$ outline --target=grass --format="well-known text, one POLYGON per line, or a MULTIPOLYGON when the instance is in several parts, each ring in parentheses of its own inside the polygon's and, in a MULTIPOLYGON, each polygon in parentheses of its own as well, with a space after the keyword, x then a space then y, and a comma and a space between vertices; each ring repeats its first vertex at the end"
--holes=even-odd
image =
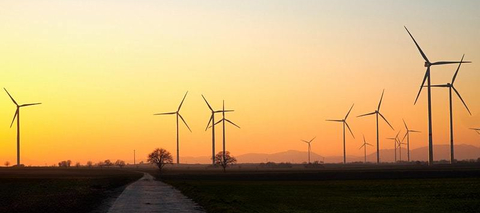
POLYGON ((174 186, 203 207, 208 212, 334 212, 480 212, 480 177, 476 168, 474 172, 428 171, 409 172, 403 171, 376 171, 365 175, 364 171, 351 171, 345 172, 339 171, 307 173, 303 172, 277 173, 246 173, 217 174, 213 175, 192 172, 169 174, 162 175, 162 180, 174 186), (359 178, 355 178, 356 173, 361 174, 359 178), (444 172, 448 178, 441 178, 444 172), (392 172, 400 177, 392 177, 392 172), (320 180, 312 180, 312 176, 320 180), (331 173, 336 173, 333 178, 331 173), (453 174, 459 174, 456 178, 453 174))
POLYGON ((64 212, 77 213, 90 212, 97 209, 116 189, 140 178, 142 174, 124 170, 102 169, 71 168, 67 169, 51 168, 8 168, 6 169, 0 169, 0 212, 56 212, 60 213, 64 212))

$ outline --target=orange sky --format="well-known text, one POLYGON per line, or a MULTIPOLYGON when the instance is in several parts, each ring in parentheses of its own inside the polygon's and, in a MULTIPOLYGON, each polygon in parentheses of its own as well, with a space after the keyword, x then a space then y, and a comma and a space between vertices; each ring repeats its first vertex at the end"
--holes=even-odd
MULTIPOLYGON (((204 94, 216 109, 225 98, 227 108, 236 109, 228 117, 243 129, 227 126, 227 149, 236 155, 252 152, 271 153, 293 149, 307 150, 301 139, 318 138, 312 145, 312 151, 322 155, 342 155, 341 124, 325 122, 328 118, 341 119, 352 104, 356 104, 349 122, 356 136, 347 138, 347 154, 362 155, 362 150, 358 150, 363 133, 371 144, 375 142, 375 117, 355 118, 376 108, 381 92, 385 88, 383 113, 396 129, 403 129, 402 118, 422 133, 412 137, 411 148, 427 146, 426 92, 415 107, 413 102, 424 73, 423 60, 402 26, 408 27, 431 60, 459 60, 462 54, 475 63, 462 66, 456 85, 474 115, 469 116, 458 99, 454 98, 454 117, 457 143, 480 146, 480 138, 468 127, 480 127, 479 72, 480 50, 480 16, 476 10, 480 6, 479 2, 431 1, 388 2, 382 1, 261 1, 206 1, 89 1, 60 0, 56 1, 17 1, 0 3, 0 86, 7 88, 19 103, 42 102, 40 106, 22 109, 22 161, 26 164, 45 165, 68 159, 84 163, 88 160, 121 159, 132 162, 132 151, 136 148, 139 161, 157 146, 175 152, 175 116, 159 117, 151 114, 175 110, 185 92, 190 91, 181 111, 194 133, 181 126, 181 156, 211 156, 211 134, 204 131, 210 112, 199 95, 204 94)), ((15 109, 7 95, 0 96, 0 162, 15 162, 16 144, 16 128, 9 128, 15 109)), ((434 144, 448 144, 448 90, 434 90, 434 144)), ((445 83, 450 80, 456 67, 452 65, 432 69, 432 83, 445 83)), ((381 122, 381 139, 397 134, 381 122)), ((392 149, 390 141, 382 140, 381 149, 392 149)))

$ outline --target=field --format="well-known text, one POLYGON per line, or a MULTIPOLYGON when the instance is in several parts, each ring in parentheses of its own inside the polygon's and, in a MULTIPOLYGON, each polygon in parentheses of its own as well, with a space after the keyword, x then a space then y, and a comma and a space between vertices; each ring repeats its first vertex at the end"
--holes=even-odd
POLYGON ((140 178, 143 174, 126 170, 104 169, 70 168, 66 169, 52 168, 2 168, 0 171, 0 212, 66 212, 77 213, 90 212, 99 209, 104 201, 115 194, 121 193, 121 187, 140 178))
POLYGON ((220 172, 215 173, 190 169, 186 170, 174 169, 168 171, 161 175, 162 180, 174 186, 205 208, 209 212, 377 212, 480 212, 480 170, 476 164, 473 168, 435 167, 405 167, 355 168, 307 170, 271 170, 247 171, 233 170, 224 174, 220 172))

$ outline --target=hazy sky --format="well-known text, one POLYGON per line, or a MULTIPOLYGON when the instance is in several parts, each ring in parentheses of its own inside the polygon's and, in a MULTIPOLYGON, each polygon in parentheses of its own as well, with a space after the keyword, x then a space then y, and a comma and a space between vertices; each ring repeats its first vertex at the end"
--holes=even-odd
MULTIPOLYGON (((328 118, 341 119, 352 105, 356 103, 349 122, 357 138, 347 137, 347 155, 361 155, 362 133, 371 144, 375 142, 375 117, 356 118, 357 115, 373 111, 376 107, 383 88, 385 93, 382 111, 395 128, 404 132, 402 118, 413 128, 423 132, 412 137, 411 148, 427 146, 427 126, 426 93, 422 94, 416 107, 413 103, 424 73, 423 60, 403 27, 408 27, 431 60, 459 60, 463 54, 474 63, 462 66, 456 85, 474 115, 470 117, 458 98, 454 98, 454 117, 457 144, 480 145, 480 137, 468 128, 480 125, 480 72, 480 22, 480 1, 373 1, 206 1, 60 0, 56 1, 1 1, 0 9, 0 86, 8 89, 19 103, 42 102, 42 105, 22 109, 22 159, 25 164, 51 164, 67 159, 84 163, 88 160, 121 159, 132 162, 132 151, 136 148, 139 161, 156 147, 163 147, 175 154, 175 116, 153 116, 153 113, 175 111, 185 91, 190 91, 182 109, 182 114, 194 132, 180 126, 181 156, 211 156, 211 133, 204 131, 210 114, 200 95, 204 94, 215 108, 220 108, 223 98, 227 107, 236 110, 227 117, 243 128, 227 127, 227 149, 236 155, 252 152, 272 153, 291 149, 306 150, 306 145, 299 140, 317 136, 311 150, 321 155, 342 155, 341 124, 325 122, 328 118)), ((16 108, 4 93, 0 98, 0 162, 16 162, 16 127, 8 128, 16 108)), ((448 144, 448 90, 433 90, 434 122, 434 144, 448 144)), ((450 81, 456 67, 451 65, 432 69, 432 83, 444 83, 450 81)), ((397 134, 381 121, 381 149, 393 149, 391 142, 383 139, 397 134)), ((221 134, 217 134, 217 150, 221 149, 221 134)))

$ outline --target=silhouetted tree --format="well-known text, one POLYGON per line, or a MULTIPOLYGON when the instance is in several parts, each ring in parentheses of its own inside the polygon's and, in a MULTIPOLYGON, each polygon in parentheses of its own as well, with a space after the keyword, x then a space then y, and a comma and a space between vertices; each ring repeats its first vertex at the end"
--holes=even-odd
POLYGON ((223 150, 215 155, 215 164, 220 165, 225 173, 226 169, 228 166, 229 165, 236 163, 237 161, 235 157, 231 156, 229 151, 226 151, 225 155, 225 159, 223 159, 223 150))
POLYGON ((90 168, 92 167, 93 163, 92 161, 88 161, 86 165, 90 168))
POLYGON ((104 166, 104 162, 102 161, 101 161, 97 163, 97 166, 101 168, 105 167, 104 166))
POLYGON ((61 167, 66 167, 67 168, 71 166, 71 160, 66 160, 68 161, 62 161, 58 163, 58 166, 61 167))
POLYGON ((115 163, 115 165, 121 168, 124 168, 122 167, 126 165, 124 161, 122 160, 117 160, 115 163))
POLYGON ((170 153, 166 150, 162 148, 158 148, 148 155, 148 159, 147 161, 152 164, 154 164, 158 167, 160 172, 162 171, 163 167, 167 164, 171 164, 173 163, 173 159, 170 153))
POLYGON ((4 165, 7 167, 9 167, 10 163, 9 161, 6 161, 4 165))
POLYGON ((113 163, 108 159, 104 161, 104 166, 108 167, 113 166, 113 163))
POLYGON ((75 165, 75 167, 79 168, 81 165, 78 161, 75 165))

